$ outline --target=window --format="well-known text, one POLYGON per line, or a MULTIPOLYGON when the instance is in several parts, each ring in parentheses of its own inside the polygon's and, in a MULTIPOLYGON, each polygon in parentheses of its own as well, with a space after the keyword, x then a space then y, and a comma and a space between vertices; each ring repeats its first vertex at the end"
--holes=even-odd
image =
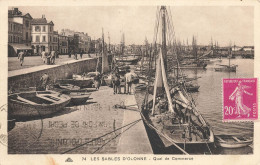
POLYGON ((13 41, 15 44, 16 40, 15 36, 13 36, 13 37, 13 41))
POLYGON ((26 42, 28 40, 29 36, 28 37, 28 32, 26 32, 26 42))
POLYGON ((43 26, 43 32, 46 32, 46 28, 47 27, 43 26))
POLYGON ((50 32, 52 32, 52 27, 50 25, 50 32))
POLYGON ((10 36, 10 41, 12 44, 12 36, 10 36))
POLYGON ((52 39, 50 35, 50 43, 52 39))
POLYGON ((28 20, 25 22, 27 28, 28 26, 29 28, 29 21, 28 20))
POLYGON ((46 42, 46 36, 44 36, 43 35, 42 42, 46 42))
POLYGON ((13 28, 13 24, 11 24, 11 32, 13 28))
POLYGON ((17 41, 19 44, 19 37, 17 37, 17 41))
POLYGON ((40 32, 41 31, 41 27, 39 26, 35 26, 35 30, 36 32, 40 32))
POLYGON ((40 42, 40 36, 38 34, 36 37, 36 42, 40 42))

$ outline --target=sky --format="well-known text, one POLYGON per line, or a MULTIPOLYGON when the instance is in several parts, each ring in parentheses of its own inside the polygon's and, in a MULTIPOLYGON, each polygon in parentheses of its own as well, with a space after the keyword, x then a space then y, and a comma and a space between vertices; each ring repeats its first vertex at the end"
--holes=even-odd
MULTIPOLYGON (((125 40, 126 44, 143 44, 146 36, 149 42, 152 42, 154 35, 154 31, 157 6, 92 6, 54 6, 50 7, 42 6, 32 6, 28 7, 22 6, 16 6, 24 14, 29 13, 34 18, 41 18, 43 13, 48 21, 53 21, 55 25, 53 29, 60 31, 64 28, 87 33, 94 39, 101 37, 103 27, 106 40, 109 32, 111 43, 119 43, 124 32, 125 36, 125 40)), ((209 45, 212 37, 213 41, 217 41, 220 46, 226 46, 231 43, 239 46, 254 45, 254 8, 249 6, 173 6, 167 9, 171 11, 173 24, 176 36, 178 39, 187 43, 187 38, 190 45, 194 34, 197 38, 197 43, 203 45, 209 45)))

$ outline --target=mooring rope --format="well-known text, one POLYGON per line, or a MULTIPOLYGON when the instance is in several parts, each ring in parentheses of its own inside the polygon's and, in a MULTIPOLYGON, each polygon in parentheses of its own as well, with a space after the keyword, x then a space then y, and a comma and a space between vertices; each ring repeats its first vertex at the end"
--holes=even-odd
POLYGON ((130 126, 126 129, 120 133, 116 135, 116 136, 112 138, 107 142, 100 147, 96 150, 93 152, 91 153, 93 154, 100 150, 101 149, 110 142, 116 138, 120 135, 127 131, 128 130, 140 121, 139 119, 138 121, 137 121, 130 126))
POLYGON ((85 145, 89 143, 97 140, 110 134, 115 132, 116 131, 128 126, 132 124, 141 120, 143 119, 139 119, 137 120, 136 120, 128 124, 114 130, 107 133, 103 135, 93 139, 87 142, 77 146, 73 148, 62 153, 60 154, 65 154, 76 149, 85 145))

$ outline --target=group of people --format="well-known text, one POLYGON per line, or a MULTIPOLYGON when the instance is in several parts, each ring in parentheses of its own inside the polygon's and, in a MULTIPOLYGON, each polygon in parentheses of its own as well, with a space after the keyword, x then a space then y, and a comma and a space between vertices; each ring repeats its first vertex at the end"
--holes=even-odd
MULTIPOLYGON (((80 58, 82 59, 84 53, 82 49, 78 54, 77 52, 72 50, 71 52, 70 50, 68 57, 71 58, 71 55, 74 55, 74 59, 77 60, 78 60, 78 56, 76 55, 80 54, 80 58)), ((87 55, 90 57, 90 54, 87 55)))
POLYGON ((41 52, 41 57, 44 63, 51 64, 55 64, 55 59, 58 58, 59 58, 59 54, 58 51, 50 51, 49 53, 44 51, 41 52))
POLYGON ((129 71, 127 70, 122 79, 120 78, 119 69, 116 67, 112 76, 112 81, 114 94, 119 94, 123 93, 121 91, 121 83, 123 83, 124 90, 124 94, 131 94, 132 84, 134 80, 135 73, 132 72, 134 71, 129 71))

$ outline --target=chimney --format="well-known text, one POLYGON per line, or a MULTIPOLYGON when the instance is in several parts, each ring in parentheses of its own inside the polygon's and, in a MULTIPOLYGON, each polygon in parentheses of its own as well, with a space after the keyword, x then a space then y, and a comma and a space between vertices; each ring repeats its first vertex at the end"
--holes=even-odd
POLYGON ((45 18, 45 15, 42 15, 42 18, 45 18))
POLYGON ((14 8, 14 14, 17 15, 18 13, 18 8, 14 8))

